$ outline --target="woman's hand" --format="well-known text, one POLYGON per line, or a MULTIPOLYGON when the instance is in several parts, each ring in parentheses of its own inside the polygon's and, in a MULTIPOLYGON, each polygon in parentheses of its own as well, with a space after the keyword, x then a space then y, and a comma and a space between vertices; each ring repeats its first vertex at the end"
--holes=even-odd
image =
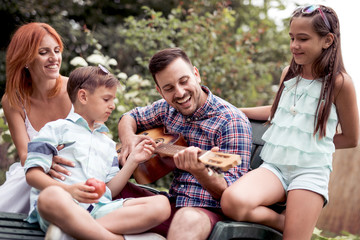
MULTIPOLYGON (((50 170, 48 174, 54 178, 57 178, 63 181, 65 180, 65 176, 59 173, 62 173, 68 176, 72 175, 71 174, 71 172, 67 170, 67 169, 60 165, 59 164, 67 165, 68 166, 73 167, 75 166, 73 162, 67 159, 61 157, 57 155, 53 157, 52 165, 50 170)), ((58 151, 64 148, 64 145, 59 145, 57 148, 58 151)))

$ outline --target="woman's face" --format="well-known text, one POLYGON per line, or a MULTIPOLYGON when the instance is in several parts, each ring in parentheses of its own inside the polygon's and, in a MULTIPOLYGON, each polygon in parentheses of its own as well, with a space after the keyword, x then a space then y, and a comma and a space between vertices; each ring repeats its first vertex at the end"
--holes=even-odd
POLYGON ((32 77, 33 81, 37 81, 38 79, 42 79, 46 80, 58 78, 62 60, 62 54, 60 50, 60 46, 54 37, 49 34, 46 34, 41 42, 38 50, 37 55, 33 61, 28 65, 28 69, 32 77))

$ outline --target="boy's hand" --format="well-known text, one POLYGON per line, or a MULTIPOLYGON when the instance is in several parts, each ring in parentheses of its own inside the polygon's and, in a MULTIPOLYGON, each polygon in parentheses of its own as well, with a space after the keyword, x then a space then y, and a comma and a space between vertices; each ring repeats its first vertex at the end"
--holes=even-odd
POLYGON ((134 134, 131 138, 129 138, 126 140, 123 139, 121 145, 121 151, 119 154, 119 164, 123 167, 125 163, 130 154, 132 153, 138 144, 147 139, 147 140, 151 140, 151 138, 147 136, 143 135, 138 135, 134 134))
POLYGON ((130 154, 127 161, 130 161, 134 163, 138 164, 147 160, 151 157, 154 152, 156 145, 155 141, 151 139, 145 139, 135 146, 135 148, 130 154))
MULTIPOLYGON (((60 165, 58 164, 68 165, 66 166, 74 167, 74 163, 71 161, 67 159, 61 157, 57 155, 53 157, 52 165, 50 170, 48 174, 54 178, 57 178, 63 181, 65 180, 65 177, 59 173, 62 173, 69 176, 71 175, 71 172, 67 170, 67 169, 60 165)), ((64 145, 60 145, 57 147, 58 151, 64 148, 64 145)))
POLYGON ((66 189, 72 196, 73 198, 82 203, 97 203, 100 196, 98 196, 98 194, 93 192, 95 189, 95 187, 86 185, 85 183, 75 183, 77 184, 68 185, 66 189))

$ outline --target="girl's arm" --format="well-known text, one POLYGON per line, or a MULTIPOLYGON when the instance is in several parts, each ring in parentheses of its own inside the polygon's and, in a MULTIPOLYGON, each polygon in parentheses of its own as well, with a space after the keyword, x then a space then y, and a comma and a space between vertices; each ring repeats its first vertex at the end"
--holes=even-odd
POLYGON ((271 110, 271 105, 266 106, 253 107, 245 108, 240 108, 241 111, 250 119, 257 120, 261 120, 265 121, 269 118, 271 110))
POLYGON ((20 158, 21 165, 24 166, 27 155, 27 147, 29 140, 28 133, 27 135, 25 124, 25 117, 24 113, 10 106, 8 99, 6 95, 5 94, 1 101, 4 112, 5 117, 10 131, 11 137, 14 143, 20 158))
POLYGON ((334 102, 336 106, 339 121, 341 128, 341 132, 334 136, 334 144, 337 149, 343 148, 347 148, 356 147, 359 141, 359 115, 356 96, 355 88, 353 83, 349 75, 343 73, 344 79, 340 73, 337 77, 335 84, 335 97, 334 102))

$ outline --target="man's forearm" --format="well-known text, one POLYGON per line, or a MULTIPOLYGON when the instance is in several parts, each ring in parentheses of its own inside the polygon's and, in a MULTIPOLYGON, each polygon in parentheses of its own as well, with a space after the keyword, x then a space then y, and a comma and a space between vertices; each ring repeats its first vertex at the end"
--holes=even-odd
POLYGON ((125 139, 127 136, 135 134, 137 130, 137 126, 135 120, 130 116, 126 115, 122 117, 118 124, 118 133, 120 141, 123 139, 125 139))

